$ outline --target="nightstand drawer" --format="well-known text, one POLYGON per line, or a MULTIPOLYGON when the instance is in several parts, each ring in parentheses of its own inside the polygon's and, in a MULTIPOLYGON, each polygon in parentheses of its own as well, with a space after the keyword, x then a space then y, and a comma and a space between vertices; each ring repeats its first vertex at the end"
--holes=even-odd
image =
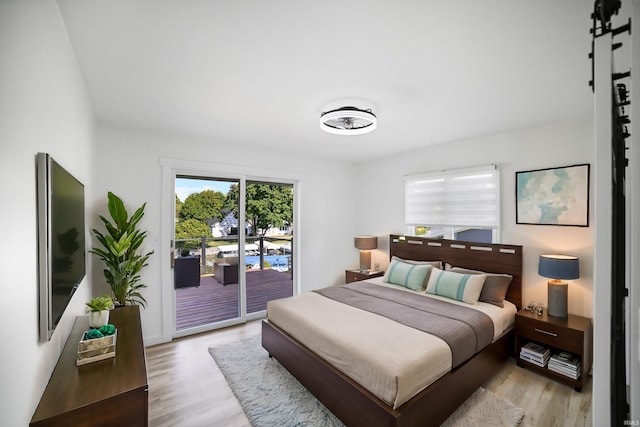
POLYGON ((359 272, 355 271, 346 271, 345 274, 346 283, 349 283, 361 280, 363 280, 362 277, 363 277, 359 272))
POLYGON ((584 335, 582 331, 570 329, 550 323, 527 318, 522 318, 517 322, 516 329, 516 333, 520 336, 534 340, 540 343, 555 347, 560 347, 570 352, 579 353, 583 351, 584 341, 583 343, 584 335))
POLYGON ((352 283, 350 282, 365 280, 377 277, 380 277, 384 275, 384 271, 374 271, 368 270, 370 271, 350 270, 345 270, 345 283, 352 283))

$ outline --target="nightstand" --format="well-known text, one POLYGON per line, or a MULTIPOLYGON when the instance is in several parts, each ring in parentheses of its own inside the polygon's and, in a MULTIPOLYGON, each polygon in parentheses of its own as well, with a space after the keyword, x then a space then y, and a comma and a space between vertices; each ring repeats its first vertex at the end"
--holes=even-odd
POLYGON ((360 270, 345 270, 345 279, 346 283, 351 283, 351 282, 364 280, 376 277, 380 277, 384 275, 384 271, 377 271, 369 270, 365 272, 361 272, 360 270))
POLYGON ((593 329, 591 319, 580 316, 568 314, 568 318, 560 318, 547 315, 546 310, 540 315, 521 309, 516 315, 515 322, 515 356, 518 366, 530 369, 569 385, 579 392, 586 383, 592 363, 592 341, 593 329), (576 379, 550 370, 548 366, 542 367, 522 359, 520 353, 522 347, 530 342, 540 345, 549 349, 552 356, 561 352, 570 352, 580 361, 580 376, 576 379))

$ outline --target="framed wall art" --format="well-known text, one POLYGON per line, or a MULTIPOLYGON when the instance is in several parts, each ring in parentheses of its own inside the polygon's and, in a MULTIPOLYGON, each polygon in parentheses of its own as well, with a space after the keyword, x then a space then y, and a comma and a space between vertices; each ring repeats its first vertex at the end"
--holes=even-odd
POLYGON ((588 227, 589 223, 589 196, 590 164, 579 164, 569 166, 516 172, 516 224, 522 224, 576 226, 588 227))

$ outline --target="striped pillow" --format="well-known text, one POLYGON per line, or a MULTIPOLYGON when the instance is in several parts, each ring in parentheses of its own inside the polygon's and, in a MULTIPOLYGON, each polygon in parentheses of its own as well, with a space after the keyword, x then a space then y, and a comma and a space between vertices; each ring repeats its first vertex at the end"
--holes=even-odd
POLYGON ((449 271, 465 274, 484 274, 487 276, 485 281, 479 298, 479 302, 484 302, 501 307, 504 307, 504 302, 508 289, 513 278, 512 275, 505 274, 489 273, 481 271, 467 269, 459 267, 451 267, 449 271))
POLYGON ((426 290, 427 293, 449 298, 471 304, 477 303, 487 275, 481 274, 463 274, 435 269, 432 270, 426 290))
POLYGON ((426 285, 428 276, 431 269, 433 268, 432 265, 416 265, 396 260, 392 260, 389 267, 385 273, 383 281, 392 284, 403 286, 410 289, 418 291, 423 291, 426 285))

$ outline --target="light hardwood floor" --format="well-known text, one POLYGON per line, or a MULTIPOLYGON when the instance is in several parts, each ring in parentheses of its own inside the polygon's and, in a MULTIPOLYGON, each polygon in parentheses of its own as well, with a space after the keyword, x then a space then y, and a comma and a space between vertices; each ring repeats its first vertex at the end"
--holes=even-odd
MULTIPOLYGON (((210 347, 235 341, 261 333, 260 321, 254 321, 246 324, 175 340, 171 343, 146 348, 149 383, 149 423, 150 427, 167 426, 209 426, 242 427, 250 425, 240 406, 208 351, 210 347)), ((592 380, 588 382, 581 394, 571 388, 516 366, 515 361, 511 359, 500 372, 485 385, 486 389, 522 408, 526 414, 521 427, 554 426, 591 426, 592 380)))

